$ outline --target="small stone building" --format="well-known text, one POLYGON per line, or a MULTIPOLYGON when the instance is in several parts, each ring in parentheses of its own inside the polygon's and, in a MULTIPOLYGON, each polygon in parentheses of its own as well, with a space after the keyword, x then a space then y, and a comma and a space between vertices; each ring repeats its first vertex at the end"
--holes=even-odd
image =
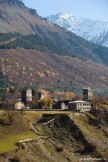
POLYGON ((20 102, 22 101, 17 101, 15 104, 15 109, 19 110, 24 109, 25 109, 25 107, 24 103, 20 102))
POLYGON ((68 105, 69 101, 68 100, 64 101, 66 100, 62 101, 58 101, 54 102, 53 100, 54 106, 53 104, 53 109, 57 109, 66 110, 68 109, 68 105))
POLYGON ((72 101, 74 102, 69 102, 69 105, 68 106, 69 110, 78 111, 80 112, 89 111, 91 110, 91 103, 90 102, 82 101, 72 101))

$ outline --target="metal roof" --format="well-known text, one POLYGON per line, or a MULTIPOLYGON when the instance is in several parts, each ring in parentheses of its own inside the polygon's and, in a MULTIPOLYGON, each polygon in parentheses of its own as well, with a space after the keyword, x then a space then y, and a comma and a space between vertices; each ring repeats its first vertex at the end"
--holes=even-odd
POLYGON ((91 103, 86 101, 76 100, 78 101, 68 102, 71 103, 91 103))

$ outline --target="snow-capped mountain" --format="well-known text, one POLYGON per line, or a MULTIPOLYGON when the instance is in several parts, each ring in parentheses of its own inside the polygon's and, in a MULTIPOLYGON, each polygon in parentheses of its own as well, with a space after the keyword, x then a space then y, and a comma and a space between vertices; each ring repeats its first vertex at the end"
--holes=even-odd
POLYGON ((56 15, 52 15, 48 17, 47 18, 49 22, 54 23, 60 25, 60 26, 65 28, 70 31, 71 31, 77 35, 82 37, 87 40, 101 45, 106 46, 108 47, 108 21, 94 20, 92 20, 88 18, 78 18, 74 16, 70 13, 59 13, 56 15))

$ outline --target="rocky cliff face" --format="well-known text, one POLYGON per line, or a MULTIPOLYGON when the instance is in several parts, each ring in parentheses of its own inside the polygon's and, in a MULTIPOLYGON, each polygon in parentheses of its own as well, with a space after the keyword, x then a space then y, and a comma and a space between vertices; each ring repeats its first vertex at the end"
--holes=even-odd
MULTIPOLYGON (((0 161, 13 162, 13 161, 20 162, 43 162, 41 161, 48 162, 72 162, 85 161, 85 159, 89 159, 91 161, 98 161, 94 159, 97 159, 102 162, 107 161, 108 157, 108 152, 107 148, 108 142, 107 137, 108 133, 107 124, 102 124, 92 115, 88 113, 83 114, 71 113, 50 112, 44 113, 37 111, 39 112, 24 113, 24 115, 20 115, 16 117, 16 119, 11 126, 4 126, 0 127, 0 134, 2 138, 4 131, 8 131, 8 136, 4 134, 4 138, 0 139, 2 143, 6 140, 5 144, 9 145, 11 143, 13 147, 15 143, 12 141, 7 143, 6 137, 11 140, 14 135, 14 139, 16 139, 17 146, 17 150, 6 154, 2 151, 2 158, 0 155, 0 161), (26 135, 25 140, 22 137, 26 130, 26 135), (31 132, 35 134, 30 138, 31 132), (28 128, 29 132, 27 132, 28 128)), ((7 151, 7 148, 4 148, 5 152, 7 151)), ((0 148, 0 154, 1 152, 1 146, 0 148)))
POLYGON ((20 0, 0 0, 0 3, 6 5, 7 4, 11 6, 21 7, 21 8, 25 7, 24 3, 20 0))
POLYGON ((3 33, 13 32, 17 32, 25 34, 33 34, 35 32, 36 26, 36 25, 40 23, 41 25, 44 24, 46 25, 45 22, 43 22, 41 23, 39 19, 41 19, 42 18, 38 15, 36 10, 26 7, 22 1, 18 0, 0 0, 0 32, 3 33))

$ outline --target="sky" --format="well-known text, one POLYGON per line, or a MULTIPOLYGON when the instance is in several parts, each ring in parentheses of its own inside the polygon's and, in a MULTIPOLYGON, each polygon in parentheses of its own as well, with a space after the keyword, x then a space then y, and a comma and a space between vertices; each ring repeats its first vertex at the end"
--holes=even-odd
POLYGON ((48 15, 56 14, 61 12, 62 13, 70 12, 75 16, 82 18, 87 18, 104 20, 108 20, 108 0, 22 0, 25 4, 27 6, 31 8, 36 9, 39 15, 43 17, 50 16, 48 15))

